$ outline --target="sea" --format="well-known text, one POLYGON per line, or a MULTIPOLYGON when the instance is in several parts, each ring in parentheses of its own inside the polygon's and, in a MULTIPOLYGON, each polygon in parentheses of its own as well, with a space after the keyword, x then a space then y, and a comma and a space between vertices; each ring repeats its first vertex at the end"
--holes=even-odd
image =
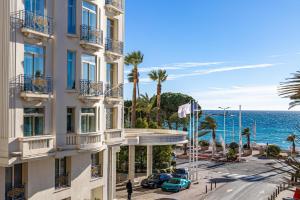
MULTIPOLYGON (((300 112, 294 111, 242 111, 242 128, 249 127, 251 132, 251 142, 267 144, 275 144, 286 150, 290 149, 291 143, 286 141, 288 134, 294 133, 300 136, 300 112)), ((238 143, 239 139, 239 111, 232 111, 228 110, 230 111, 226 111, 226 144, 234 141, 238 143)), ((224 138, 224 111, 220 110, 205 110, 202 112, 202 116, 201 120, 208 115, 212 116, 217 122, 217 140, 220 141, 224 138)), ((199 139, 211 140, 211 134, 202 137, 199 139)), ((243 143, 246 143, 246 139, 247 138, 243 137, 243 143)), ((296 147, 298 145, 300 145, 296 143, 296 147)))

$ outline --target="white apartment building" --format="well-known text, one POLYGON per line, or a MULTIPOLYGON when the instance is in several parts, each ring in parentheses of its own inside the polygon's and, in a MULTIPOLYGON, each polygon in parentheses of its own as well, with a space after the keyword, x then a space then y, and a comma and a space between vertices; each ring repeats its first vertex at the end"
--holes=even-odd
POLYGON ((120 145, 124 141, 123 120, 123 78, 124 4, 123 0, 1 0, 0 5, 0 116, 0 200, 19 200, 23 199, 36 200, 71 200, 109 200, 115 198, 116 155, 120 145))

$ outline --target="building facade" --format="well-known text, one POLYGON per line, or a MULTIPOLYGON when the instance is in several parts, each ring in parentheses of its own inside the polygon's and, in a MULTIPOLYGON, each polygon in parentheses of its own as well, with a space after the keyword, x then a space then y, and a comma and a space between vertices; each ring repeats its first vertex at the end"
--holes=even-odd
POLYGON ((120 0, 13 0, 15 1, 0 1, 0 92, 1 96, 0 101, 0 200, 28 199, 32 200, 51 199, 76 199, 80 200, 89 199, 94 200, 111 199, 115 198, 116 157, 120 144, 124 141, 123 118, 123 68, 124 62, 123 53, 124 31, 124 1, 120 0))

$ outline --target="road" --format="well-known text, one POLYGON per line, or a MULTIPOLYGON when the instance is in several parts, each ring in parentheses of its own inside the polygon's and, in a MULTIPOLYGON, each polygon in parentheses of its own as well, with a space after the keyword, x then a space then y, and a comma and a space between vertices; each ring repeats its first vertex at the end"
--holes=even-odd
MULTIPOLYGON (((141 200, 179 200, 183 199, 204 200, 265 200, 272 194, 277 185, 283 182, 286 175, 284 171, 289 169, 287 167, 273 160, 262 160, 252 157, 241 163, 214 163, 207 161, 199 161, 198 165, 199 167, 199 184, 193 184, 189 190, 185 190, 178 193, 173 193, 163 192, 159 189, 152 190, 139 188, 136 188, 133 194, 133 199, 141 200), (217 182, 217 188, 207 194, 205 192, 205 186, 208 185, 208 190, 210 190, 210 182, 217 182)), ((119 199, 125 199, 126 195, 126 190, 118 192, 119 199)), ((184 167, 188 166, 188 163, 182 163, 176 167, 184 167)))

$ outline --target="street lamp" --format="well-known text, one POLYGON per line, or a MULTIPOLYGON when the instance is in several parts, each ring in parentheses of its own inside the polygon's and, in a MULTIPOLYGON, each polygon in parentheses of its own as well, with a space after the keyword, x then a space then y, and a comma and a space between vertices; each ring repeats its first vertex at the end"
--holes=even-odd
POLYGON ((230 108, 231 107, 220 107, 218 108, 224 111, 224 131, 223 129, 224 133, 224 141, 226 145, 226 110, 230 108))

